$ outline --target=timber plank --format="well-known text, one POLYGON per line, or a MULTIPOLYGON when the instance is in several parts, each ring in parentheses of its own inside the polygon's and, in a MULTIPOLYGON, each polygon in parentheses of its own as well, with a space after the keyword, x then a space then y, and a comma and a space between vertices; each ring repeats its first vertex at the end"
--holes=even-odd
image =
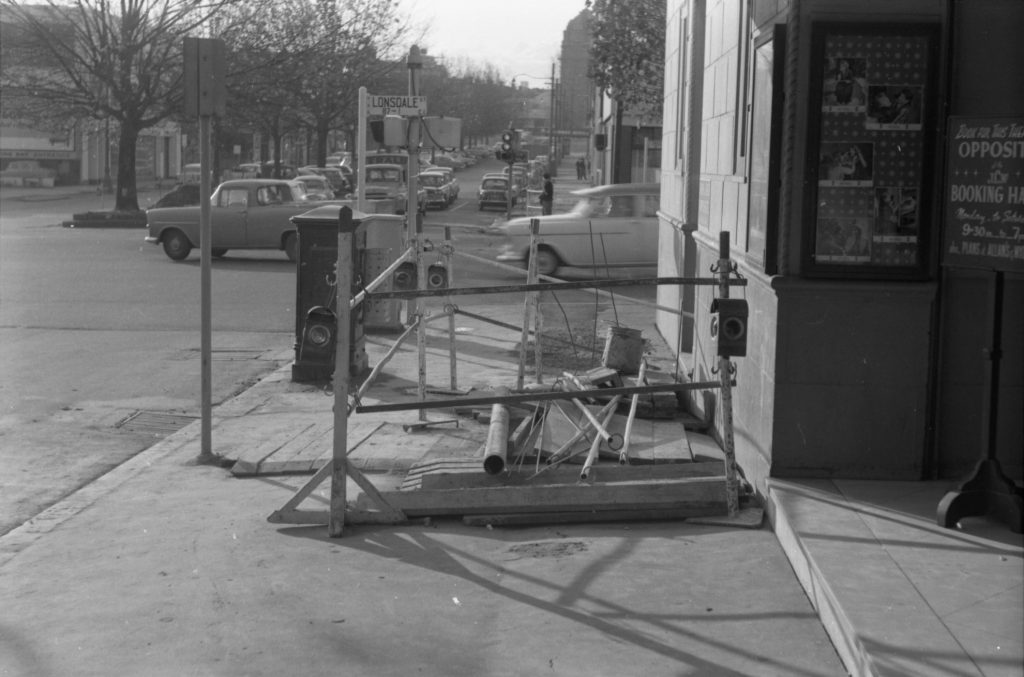
POLYGON ((690 505, 721 505, 723 514, 726 509, 726 490, 724 477, 700 477, 695 478, 597 483, 593 484, 483 487, 431 490, 383 492, 382 496, 390 504, 410 517, 434 515, 458 515, 488 513, 505 513, 587 511, 607 509, 683 509, 690 505))
POLYGON ((230 430, 230 434, 222 433, 224 443, 218 442, 217 453, 225 458, 235 460, 231 472, 237 476, 252 475, 258 474, 262 464, 290 441, 301 436, 315 426, 316 421, 312 419, 287 419, 283 417, 276 417, 280 420, 271 426, 253 426, 251 420, 245 426, 232 426, 222 425, 218 427, 219 432, 230 430))
POLYGON ((585 511, 534 513, 490 514, 467 515, 462 518, 463 523, 470 526, 513 526, 605 522, 683 520, 699 518, 709 518, 721 514, 726 509, 716 503, 702 505, 694 503, 683 508, 669 509, 646 509, 585 511))
MULTIPOLYGON (((478 462, 475 466, 452 470, 442 469, 420 474, 417 480, 420 488, 430 490, 473 487, 566 484, 581 482, 579 468, 563 466, 544 468, 540 474, 535 474, 532 468, 490 476, 482 470, 482 463, 478 462)), ((703 462, 640 466, 624 466, 598 463, 593 466, 590 479, 586 480, 586 484, 661 479, 679 479, 689 477, 709 477, 724 476, 724 464, 720 462, 703 462)))

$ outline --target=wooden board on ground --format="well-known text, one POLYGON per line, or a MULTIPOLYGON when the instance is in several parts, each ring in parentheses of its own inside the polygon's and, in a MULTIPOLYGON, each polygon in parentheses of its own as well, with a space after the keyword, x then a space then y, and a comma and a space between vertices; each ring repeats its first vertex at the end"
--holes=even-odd
POLYGON ((432 490, 483 487, 566 484, 584 483, 589 484, 612 482, 724 476, 724 464, 720 462, 680 463, 651 466, 623 466, 616 463, 598 463, 593 466, 587 480, 581 480, 579 466, 549 466, 542 464, 538 474, 533 465, 527 465, 491 476, 483 470, 483 457, 475 459, 452 459, 438 464, 419 464, 413 467, 400 488, 405 491, 420 489, 432 490))
MULTIPOLYGON (((315 472, 333 453, 333 422, 317 421, 305 421, 300 425, 294 425, 284 422, 269 435, 264 427, 260 436, 249 439, 245 448, 238 448, 231 471, 236 477, 304 472, 315 472)), ((352 449, 374 432, 381 424, 377 422, 368 422, 349 426, 347 445, 352 449)))
POLYGON ((475 454, 486 437, 486 427, 473 421, 458 428, 448 426, 428 428, 418 432, 405 432, 401 424, 385 423, 372 436, 350 455, 350 461, 359 469, 370 472, 394 472, 405 471, 421 460, 438 457, 471 456, 475 454))
POLYGON ((557 512, 595 512, 605 510, 674 510, 691 516, 727 514, 725 477, 697 477, 695 478, 647 480, 529 486, 469 487, 451 489, 383 492, 382 496, 392 506, 403 511, 409 517, 452 515, 557 512))

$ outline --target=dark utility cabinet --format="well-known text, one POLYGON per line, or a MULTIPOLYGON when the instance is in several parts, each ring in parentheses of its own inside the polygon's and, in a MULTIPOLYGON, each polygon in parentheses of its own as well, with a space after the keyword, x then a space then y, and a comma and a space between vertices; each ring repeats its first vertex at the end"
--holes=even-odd
MULTIPOLYGON (((292 368, 292 381, 305 383, 325 383, 331 381, 335 366, 337 323, 336 292, 338 245, 341 207, 328 205, 319 207, 291 219, 296 226, 298 234, 295 343, 296 358, 292 368)), ((350 376, 358 379, 365 375, 368 368, 361 307, 357 307, 351 314, 349 364, 350 376)), ((355 212, 353 222, 351 262, 353 269, 339 272, 350 276, 353 291, 362 287, 361 273, 366 245, 366 224, 359 218, 363 215, 355 212)))

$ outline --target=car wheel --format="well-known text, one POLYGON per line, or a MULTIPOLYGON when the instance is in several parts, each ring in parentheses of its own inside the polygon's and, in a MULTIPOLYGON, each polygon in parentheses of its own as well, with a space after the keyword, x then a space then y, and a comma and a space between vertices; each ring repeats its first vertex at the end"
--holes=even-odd
POLYGON ((296 262, 298 257, 298 247, 297 236, 295 232, 289 232, 284 237, 283 244, 283 248, 289 261, 296 262))
POLYGON ((536 257, 538 274, 553 276, 560 266, 561 262, 557 254, 549 248, 542 247, 537 249, 536 257))
POLYGON ((222 258, 227 253, 228 249, 226 248, 214 248, 211 252, 212 256, 216 258, 222 258))
POLYGON ((192 245, 188 239, 182 231, 176 229, 172 229, 163 233, 161 238, 164 251, 167 256, 173 260, 178 261, 185 259, 192 250, 192 245))

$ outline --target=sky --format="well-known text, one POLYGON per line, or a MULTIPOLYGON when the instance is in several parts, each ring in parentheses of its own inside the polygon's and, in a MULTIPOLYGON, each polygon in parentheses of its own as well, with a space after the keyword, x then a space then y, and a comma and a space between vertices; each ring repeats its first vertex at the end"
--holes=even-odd
POLYGON ((410 16, 415 24, 430 28, 418 46, 427 48, 429 55, 445 57, 446 62, 455 69, 467 62, 482 67, 489 63, 507 80, 527 81, 531 86, 546 87, 550 78, 552 65, 560 56, 562 36, 567 24, 585 8, 584 0, 399 0, 399 11, 410 16))

